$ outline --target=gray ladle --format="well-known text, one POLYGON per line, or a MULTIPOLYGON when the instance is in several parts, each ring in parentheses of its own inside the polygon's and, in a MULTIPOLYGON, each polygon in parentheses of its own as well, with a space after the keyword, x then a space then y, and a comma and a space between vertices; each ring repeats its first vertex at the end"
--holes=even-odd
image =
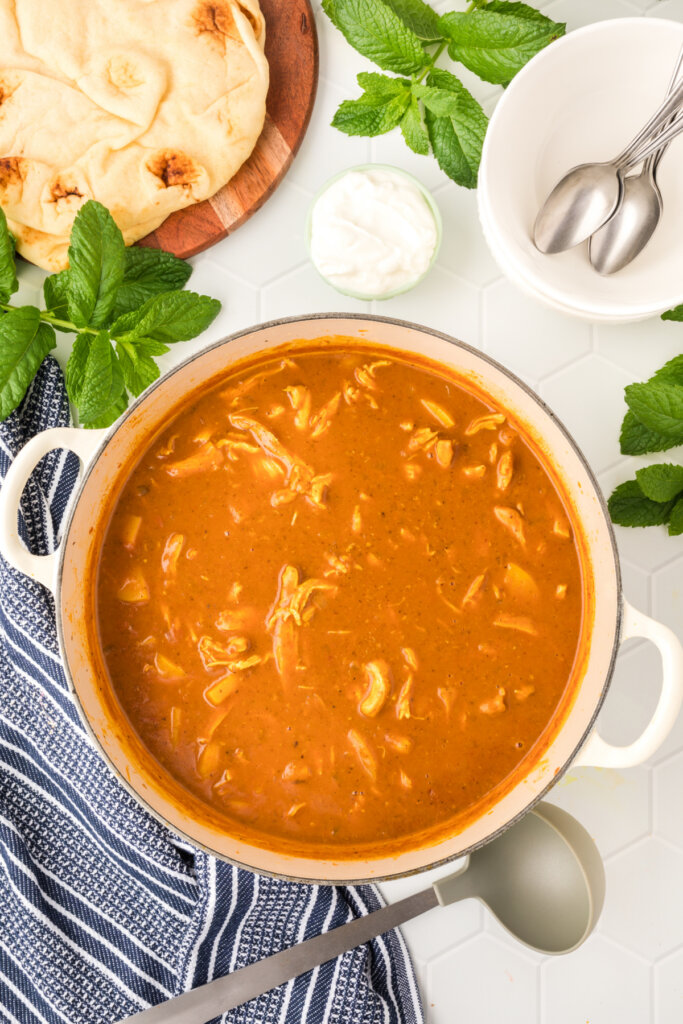
POLYGON ((241 1004, 439 905, 443 906, 472 897, 481 899, 514 937, 542 953, 555 954, 573 951, 588 937, 597 922, 603 904, 605 883, 602 861, 594 843, 582 826, 567 812, 543 802, 496 839, 472 853, 466 866, 456 873, 407 898, 257 962, 126 1019, 137 1024, 204 1024, 241 1004))
POLYGON ((680 83, 625 149, 611 161, 581 164, 573 168, 556 184, 539 211, 533 229, 534 244, 542 253, 553 254, 571 248, 587 239, 611 217, 621 200, 625 171, 633 154, 678 110, 683 99, 683 83, 680 83))

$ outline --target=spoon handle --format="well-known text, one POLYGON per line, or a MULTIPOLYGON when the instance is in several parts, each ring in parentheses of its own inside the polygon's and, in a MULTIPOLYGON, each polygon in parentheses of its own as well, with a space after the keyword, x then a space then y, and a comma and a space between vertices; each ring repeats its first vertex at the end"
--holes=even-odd
POLYGON ((250 965, 125 1019, 136 1024, 202 1024, 334 958, 347 951, 399 926, 409 920, 438 905, 439 901, 435 889, 431 886, 422 891, 250 965))
POLYGON ((663 131, 642 148, 630 156, 626 162, 620 166, 627 170, 640 163, 656 151, 665 147, 683 131, 683 112, 674 118, 670 123, 663 131))
POLYGON ((667 96, 663 102, 637 134, 614 160, 615 164, 620 165, 629 163, 633 153, 644 142, 652 138, 652 133, 657 131, 671 116, 678 113, 683 99, 683 81, 674 87, 674 83, 678 75, 683 57, 683 46, 679 53, 667 96))

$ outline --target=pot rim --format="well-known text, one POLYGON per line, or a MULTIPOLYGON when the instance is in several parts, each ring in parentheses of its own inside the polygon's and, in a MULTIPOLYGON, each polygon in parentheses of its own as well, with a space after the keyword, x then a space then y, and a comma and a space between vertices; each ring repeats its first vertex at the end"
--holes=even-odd
POLYGON ((592 731, 611 684, 620 643, 623 621, 622 576, 615 534, 601 488, 584 454, 563 422, 534 390, 505 366, 481 350, 441 331, 409 321, 376 314, 332 312, 276 318, 244 328, 202 348, 164 374, 139 396, 109 430, 79 480, 70 500, 63 528, 57 563, 54 593, 58 641, 68 687, 74 699, 80 719, 103 759, 125 789, 146 812, 171 832, 207 854, 249 872, 280 880, 309 885, 347 885, 374 884, 418 875, 462 859, 497 838, 534 808, 567 772, 592 731), (309 323, 320 320, 350 320, 383 323, 430 335, 466 351, 493 367, 514 383, 538 406, 560 431, 581 463, 594 490, 610 541, 617 596, 615 629, 608 669, 591 717, 572 752, 546 785, 523 805, 519 812, 483 839, 458 852, 438 859, 423 866, 375 876, 352 876, 326 881, 255 868, 248 864, 215 851, 172 824, 139 793, 112 761, 86 715, 73 679, 66 654, 62 616, 61 587, 67 539, 83 489, 102 452, 125 422, 152 394, 189 365, 206 354, 256 332, 279 327, 284 324, 309 323))

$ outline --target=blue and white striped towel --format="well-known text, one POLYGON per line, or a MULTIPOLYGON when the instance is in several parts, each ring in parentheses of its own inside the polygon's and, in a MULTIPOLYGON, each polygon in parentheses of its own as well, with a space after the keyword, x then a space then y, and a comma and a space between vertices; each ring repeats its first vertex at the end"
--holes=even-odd
MULTIPOLYGON (((106 1024, 376 908, 381 903, 374 887, 310 887, 271 880, 232 867, 187 846, 142 810, 117 782, 87 738, 67 689, 57 645, 52 598, 46 590, 0 562, 0 1020, 14 1024, 106 1024)), ((222 1022, 249 1024, 420 1024, 422 1011, 410 960, 400 934, 395 931, 225 1015, 222 1022)), ((75 456, 63 452, 47 455, 30 481, 22 506, 24 539, 36 553, 52 551, 78 470, 75 456)), ((70 422, 61 372, 53 359, 47 358, 22 405, 0 428, 0 473, 3 478, 14 455, 36 431, 70 422)))

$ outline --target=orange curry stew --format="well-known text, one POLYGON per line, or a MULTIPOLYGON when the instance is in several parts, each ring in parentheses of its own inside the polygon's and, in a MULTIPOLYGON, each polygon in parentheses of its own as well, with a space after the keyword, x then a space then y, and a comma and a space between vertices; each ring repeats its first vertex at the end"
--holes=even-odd
POLYGON ((389 350, 340 340, 244 362, 207 392, 194 396, 141 457, 117 497, 103 539, 97 589, 98 623, 103 657, 117 697, 142 742, 168 772, 220 815, 227 829, 261 846, 280 840, 310 855, 346 855, 387 844, 399 847, 454 831, 495 801, 554 736, 577 669, 583 603, 580 559, 566 507, 538 454, 509 417, 436 365, 389 350))

